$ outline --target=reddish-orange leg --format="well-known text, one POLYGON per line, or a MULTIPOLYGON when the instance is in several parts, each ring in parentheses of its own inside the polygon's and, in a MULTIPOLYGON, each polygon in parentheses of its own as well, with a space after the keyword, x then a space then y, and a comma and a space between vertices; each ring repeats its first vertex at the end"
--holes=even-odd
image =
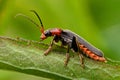
POLYGON ((50 44, 50 45, 46 51, 45 50, 44 54, 46 57, 52 49, 52 48, 54 41, 54 37, 53 39, 50 44))
POLYGON ((84 64, 84 58, 82 54, 80 53, 78 53, 78 55, 80 59, 81 66, 84 68, 85 67, 84 64))
POLYGON ((85 67, 84 64, 84 58, 79 46, 80 44, 77 40, 76 36, 75 39, 75 41, 77 45, 78 49, 78 54, 80 61, 82 67, 84 68, 85 67))
POLYGON ((69 44, 67 48, 66 59, 64 63, 64 66, 68 66, 67 65, 70 59, 70 54, 69 53, 70 47, 69 44))

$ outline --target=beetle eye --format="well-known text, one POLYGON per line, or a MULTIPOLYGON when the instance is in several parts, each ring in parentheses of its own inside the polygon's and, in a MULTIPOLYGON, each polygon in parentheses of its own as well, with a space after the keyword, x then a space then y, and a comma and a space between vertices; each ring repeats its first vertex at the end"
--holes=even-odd
POLYGON ((45 36, 49 37, 47 36, 51 36, 51 33, 48 29, 46 32, 45 30, 45 34, 44 32, 45 36))

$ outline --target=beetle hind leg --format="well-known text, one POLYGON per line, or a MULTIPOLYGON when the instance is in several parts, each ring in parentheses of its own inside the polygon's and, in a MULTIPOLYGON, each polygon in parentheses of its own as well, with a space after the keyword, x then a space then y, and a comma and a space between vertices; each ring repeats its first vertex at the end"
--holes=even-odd
POLYGON ((84 58, 82 54, 80 53, 78 53, 78 55, 80 59, 81 66, 84 68, 85 67, 84 62, 84 58))
POLYGON ((84 69, 84 57, 81 50, 80 49, 79 45, 81 44, 78 42, 76 37, 74 36, 73 35, 72 43, 72 47, 75 51, 76 53, 77 51, 80 61, 81 65, 84 69))

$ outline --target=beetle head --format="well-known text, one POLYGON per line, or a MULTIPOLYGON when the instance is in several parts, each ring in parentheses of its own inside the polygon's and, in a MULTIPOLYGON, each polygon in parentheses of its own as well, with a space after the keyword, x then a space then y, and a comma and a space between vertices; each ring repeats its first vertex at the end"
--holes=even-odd
POLYGON ((42 21, 40 17, 37 13, 36 11, 32 10, 31 10, 34 14, 35 12, 35 14, 38 18, 40 22, 41 26, 42 27, 39 26, 41 34, 40 39, 43 40, 50 36, 52 36, 51 32, 49 31, 51 30, 48 30, 44 31, 44 27, 42 23, 42 21))
POLYGON ((24 17, 36 25, 40 30, 41 34, 40 39, 43 40, 50 36, 51 36, 51 34, 50 30, 48 30, 44 31, 44 27, 42 23, 42 21, 40 17, 35 10, 29 10, 32 12, 36 15, 39 20, 40 24, 41 25, 39 25, 29 17, 23 14, 18 14, 14 17, 21 16, 23 16, 24 17))
POLYGON ((44 34, 43 32, 40 37, 42 41, 43 40, 46 39, 48 37, 52 36, 52 32, 51 34, 50 30, 46 30, 45 32, 44 30, 44 34))

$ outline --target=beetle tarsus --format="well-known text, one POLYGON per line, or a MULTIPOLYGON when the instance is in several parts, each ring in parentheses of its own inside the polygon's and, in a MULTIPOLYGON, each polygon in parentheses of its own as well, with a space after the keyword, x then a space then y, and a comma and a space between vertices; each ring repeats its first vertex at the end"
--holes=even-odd
POLYGON ((68 66, 67 65, 70 59, 70 57, 69 53, 66 53, 66 59, 64 63, 64 66, 68 66))
POLYGON ((49 46, 49 47, 44 53, 45 56, 47 56, 51 50, 52 48, 52 46, 49 46))
POLYGON ((69 44, 67 48, 66 59, 64 65, 65 66, 67 66, 68 63, 70 58, 69 52, 70 48, 69 44))
POLYGON ((54 38, 56 37, 54 37, 51 42, 49 47, 48 48, 44 53, 45 56, 47 56, 52 49, 53 44, 54 42, 54 38))
POLYGON ((84 62, 84 58, 82 54, 79 53, 80 62, 82 67, 85 68, 84 62))

